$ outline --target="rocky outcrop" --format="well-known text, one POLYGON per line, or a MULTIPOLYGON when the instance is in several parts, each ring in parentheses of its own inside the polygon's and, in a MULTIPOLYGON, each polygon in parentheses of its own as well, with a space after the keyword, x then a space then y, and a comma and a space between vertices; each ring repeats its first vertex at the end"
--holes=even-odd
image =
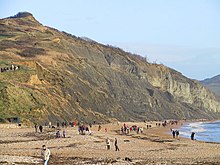
POLYGON ((199 108, 204 109, 208 109, 218 113, 219 110, 220 102, 214 94, 208 90, 197 81, 195 80, 190 80, 183 76, 181 74, 170 69, 166 69, 166 67, 165 66, 161 66, 160 65, 161 69, 157 68, 159 69, 159 74, 152 75, 152 76, 149 80, 149 81, 152 85, 161 89, 167 91, 171 94, 177 99, 182 102, 195 105, 199 108))

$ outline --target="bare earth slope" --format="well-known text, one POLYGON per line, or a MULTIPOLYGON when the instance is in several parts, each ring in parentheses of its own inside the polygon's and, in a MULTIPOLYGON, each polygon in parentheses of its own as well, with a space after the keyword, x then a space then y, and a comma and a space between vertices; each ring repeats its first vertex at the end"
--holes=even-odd
POLYGON ((211 92, 207 90, 196 81, 186 78, 180 73, 163 65, 153 64, 149 63, 142 57, 125 52, 118 48, 103 45, 90 40, 85 40, 55 29, 41 25, 30 13, 20 13, 17 16, 0 20, 0 67, 3 68, 13 65, 18 66, 18 70, 0 72, 0 118, 3 119, 10 117, 20 117, 23 122, 43 122, 47 121, 80 120, 90 122, 94 120, 106 122, 110 121, 119 120, 124 121, 166 119, 188 119, 203 118, 212 119, 220 117, 220 100, 211 92))

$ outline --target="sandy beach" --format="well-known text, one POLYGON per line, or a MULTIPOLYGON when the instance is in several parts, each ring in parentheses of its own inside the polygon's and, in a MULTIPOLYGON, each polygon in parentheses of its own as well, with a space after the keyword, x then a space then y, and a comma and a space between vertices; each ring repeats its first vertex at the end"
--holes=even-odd
MULTIPOLYGON (((35 132, 35 129, 31 127, 17 127, 16 125, 4 124, 0 124, 0 164, 42 164, 41 155, 41 146, 44 144, 50 149, 51 153, 49 164, 55 164, 59 165, 68 164, 110 164, 119 165, 136 164, 140 165, 149 164, 220 164, 220 143, 209 143, 183 138, 174 139, 170 133, 170 128, 177 128, 181 125, 169 125, 165 127, 156 125, 155 122, 145 123, 125 123, 129 126, 136 125, 143 128, 143 133, 131 132, 128 134, 122 134, 120 130, 124 123, 112 123, 101 125, 102 129, 98 132, 98 125, 93 125, 91 129, 92 131, 92 135, 85 134, 81 136, 78 132, 78 127, 66 127, 67 137, 65 138, 56 138, 55 135, 57 129, 53 128, 44 127, 43 133, 35 132), (106 138, 109 137, 111 141, 111 150, 106 150, 106 138), (117 138, 120 151, 115 151, 114 142, 114 138, 117 138), (147 129, 146 124, 151 124, 151 128, 147 129)), ((62 126, 60 130, 62 133, 62 126)))

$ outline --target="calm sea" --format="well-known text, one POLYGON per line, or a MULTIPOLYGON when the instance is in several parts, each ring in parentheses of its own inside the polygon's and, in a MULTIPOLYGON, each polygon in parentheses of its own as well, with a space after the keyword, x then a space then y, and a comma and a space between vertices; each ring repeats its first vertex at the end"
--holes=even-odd
POLYGON ((199 122, 191 123, 183 125, 180 129, 180 136, 183 137, 190 138, 191 132, 195 132, 195 139, 198 140, 209 142, 220 142, 220 121, 215 121, 217 122, 199 122))

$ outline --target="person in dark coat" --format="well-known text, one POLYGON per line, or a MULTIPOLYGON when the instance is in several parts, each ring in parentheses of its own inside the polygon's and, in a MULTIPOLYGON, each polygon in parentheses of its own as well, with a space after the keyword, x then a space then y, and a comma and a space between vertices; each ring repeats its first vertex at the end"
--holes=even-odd
POLYGON ((43 126, 41 124, 39 127, 40 132, 42 133, 43 131, 43 126))
POLYGON ((192 132, 191 135, 191 140, 194 140, 195 132, 192 132))
POLYGON ((179 134, 179 130, 177 130, 175 131, 176 135, 176 138, 178 138, 179 134))
POLYGON ((117 138, 115 138, 115 151, 119 151, 119 148, 117 144, 117 138))
POLYGON ((175 139, 175 134, 176 134, 175 130, 172 130, 173 139, 174 137, 175 139))

